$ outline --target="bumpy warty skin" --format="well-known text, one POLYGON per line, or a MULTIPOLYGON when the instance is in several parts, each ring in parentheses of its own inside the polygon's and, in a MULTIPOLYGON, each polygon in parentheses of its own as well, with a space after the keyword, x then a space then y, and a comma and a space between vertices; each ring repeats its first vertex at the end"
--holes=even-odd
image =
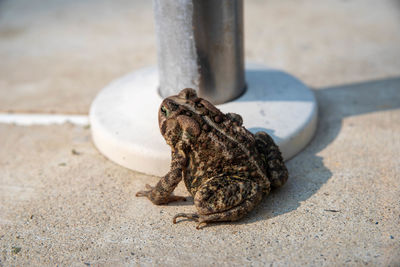
POLYGON ((166 98, 162 103, 159 110, 159 124, 161 133, 171 148, 172 159, 170 172, 163 177, 155 187, 148 186, 149 191, 140 191, 137 196, 147 196, 154 204, 163 204, 183 198, 171 195, 175 187, 183 179, 188 190, 194 198, 194 203, 198 212, 193 214, 179 214, 175 216, 174 221, 179 217, 187 217, 198 221, 199 225, 214 221, 233 221, 241 218, 260 202, 263 194, 267 194, 272 188, 281 186, 287 181, 288 173, 279 150, 269 135, 264 132, 259 132, 254 135, 243 126, 241 116, 234 113, 225 114, 205 99, 199 98, 194 89, 186 88, 177 95, 166 98))

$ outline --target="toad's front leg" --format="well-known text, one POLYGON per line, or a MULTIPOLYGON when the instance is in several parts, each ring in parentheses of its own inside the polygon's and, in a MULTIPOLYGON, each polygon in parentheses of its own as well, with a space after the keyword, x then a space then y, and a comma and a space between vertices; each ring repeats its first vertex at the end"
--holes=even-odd
POLYGON ((170 202, 178 201, 182 200, 186 200, 185 197, 172 195, 172 193, 176 187, 182 179, 182 170, 186 163, 186 156, 182 153, 176 152, 172 152, 171 170, 163 177, 162 177, 155 187, 149 186, 151 185, 146 185, 146 190, 139 191, 136 195, 138 197, 146 197, 154 203, 154 204, 159 205, 166 204, 170 202))

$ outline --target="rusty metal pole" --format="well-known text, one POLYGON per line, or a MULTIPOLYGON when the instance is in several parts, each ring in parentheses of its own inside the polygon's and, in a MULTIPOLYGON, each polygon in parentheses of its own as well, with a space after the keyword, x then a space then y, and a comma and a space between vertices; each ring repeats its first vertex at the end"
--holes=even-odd
POLYGON ((163 97, 178 93, 182 89, 188 87, 196 89, 201 97, 206 98, 215 104, 225 103, 238 97, 245 92, 243 24, 243 0, 154 0, 154 9, 156 25, 158 51, 159 93, 163 97))

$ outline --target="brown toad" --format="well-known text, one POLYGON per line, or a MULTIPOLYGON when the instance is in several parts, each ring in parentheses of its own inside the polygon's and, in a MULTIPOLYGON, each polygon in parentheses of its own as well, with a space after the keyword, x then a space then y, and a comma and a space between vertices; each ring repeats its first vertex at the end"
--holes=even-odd
POLYGON ((197 229, 208 222, 221 221, 234 221, 241 218, 250 211, 261 201, 263 193, 268 194, 271 188, 278 187, 284 184, 288 177, 288 172, 285 166, 279 149, 270 136, 264 132, 258 132, 254 135, 242 126, 242 116, 232 113, 224 114, 207 100, 197 97, 195 90, 186 88, 177 95, 168 97, 162 102, 159 112, 159 125, 161 133, 172 150, 171 170, 153 187, 146 185, 147 190, 138 192, 135 196, 145 196, 158 205, 185 199, 172 194, 179 182, 183 179, 188 190, 194 198, 194 203, 197 209, 197 213, 190 214, 180 213, 174 216, 173 220, 175 224, 177 218, 184 217, 192 219, 198 222, 197 229))

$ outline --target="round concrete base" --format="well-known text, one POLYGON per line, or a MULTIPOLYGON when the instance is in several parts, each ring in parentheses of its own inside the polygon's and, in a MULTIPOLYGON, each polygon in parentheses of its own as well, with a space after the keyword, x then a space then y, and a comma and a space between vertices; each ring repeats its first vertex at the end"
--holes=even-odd
MULTIPOLYGON (((156 68, 146 68, 134 72, 113 82, 99 93, 92 104, 90 112, 90 120, 93 140, 98 149, 111 160, 127 168, 154 175, 164 175, 169 170, 170 162, 170 149, 159 132, 157 115, 159 106, 162 100, 157 91, 158 81, 158 76, 156 68)), ((285 159, 289 159, 301 150, 311 139, 316 129, 317 117, 317 105, 313 92, 301 82, 292 76, 281 71, 269 69, 261 65, 251 65, 246 68, 247 91, 243 95, 234 101, 217 106, 223 113, 232 112, 240 114, 243 118, 243 125, 252 132, 265 131, 271 135, 280 148, 285 159)))

